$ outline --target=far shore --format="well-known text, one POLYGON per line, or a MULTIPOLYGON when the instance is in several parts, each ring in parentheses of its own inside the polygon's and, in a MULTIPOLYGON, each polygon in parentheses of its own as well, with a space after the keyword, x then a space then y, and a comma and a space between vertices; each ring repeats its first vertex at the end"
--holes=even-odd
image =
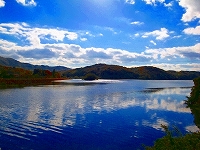
POLYGON ((67 80, 67 78, 0 78, 0 88, 18 87, 32 86, 41 85, 49 85, 54 84, 56 83, 52 81, 61 80, 67 80))

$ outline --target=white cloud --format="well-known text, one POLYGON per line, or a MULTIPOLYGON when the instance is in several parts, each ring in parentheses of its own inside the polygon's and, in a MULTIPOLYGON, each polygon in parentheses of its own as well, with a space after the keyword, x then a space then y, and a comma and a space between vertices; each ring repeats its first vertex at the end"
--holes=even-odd
POLYGON ((125 3, 131 4, 135 4, 135 0, 125 0, 125 3))
MULTIPOLYGON (((145 52, 139 53, 130 52, 126 50, 110 48, 105 49, 103 48, 97 48, 93 47, 83 48, 81 46, 73 44, 58 43, 50 44, 44 44, 32 45, 20 46, 15 43, 4 40, 0 40, 0 49, 1 55, 8 55, 12 56, 13 55, 18 56, 20 62, 21 61, 35 64, 56 65, 60 65, 67 64, 68 67, 80 67, 93 64, 100 63, 124 65, 124 66, 134 64, 148 62, 149 66, 150 61, 157 62, 161 60, 168 59, 166 58, 176 59, 175 57, 183 59, 197 56, 192 54, 196 54, 200 55, 199 49, 200 43, 193 46, 187 47, 178 47, 158 49, 147 49, 145 52), (44 59, 41 57, 49 58, 51 59, 44 59), (35 54, 35 58, 31 57, 35 54), (185 53, 190 52, 192 53, 185 53)), ((161 68, 165 70, 181 70, 200 71, 199 63, 174 64, 160 63, 155 63, 150 65, 161 68)))
POLYGON ((0 47, 3 47, 5 49, 9 49, 17 45, 16 44, 16 43, 11 42, 4 40, 0 39, 0 47))
POLYGON ((184 22, 189 22, 195 19, 200 18, 200 0, 179 0, 179 5, 183 7, 183 9, 184 7, 186 11, 185 14, 184 13, 181 20, 184 22))
POLYGON ((145 53, 151 55, 153 58, 158 60, 159 58, 162 59, 176 59, 178 58, 183 59, 185 58, 194 60, 195 59, 200 60, 200 50, 199 52, 200 43, 197 43, 197 44, 193 46, 183 47, 179 47, 165 48, 153 49, 149 49, 145 50, 145 53))
POLYGON ((177 39, 181 37, 181 35, 176 36, 172 37, 173 38, 177 38, 177 39))
POLYGON ((16 0, 16 2, 25 6, 36 6, 37 5, 35 1, 33 0, 16 0))
POLYGON ((200 64, 198 63, 193 63, 179 64, 181 63, 177 64, 172 64, 164 63, 161 63, 157 64, 151 64, 151 66, 157 67, 165 70, 169 70, 184 71, 182 70, 187 71, 200 71, 200 67, 199 69, 200 64))
POLYGON ((137 33, 133 35, 135 36, 136 37, 137 37, 141 34, 137 33))
POLYGON ((164 3, 164 6, 167 7, 172 7, 173 3, 173 1, 171 1, 171 2, 167 4, 168 3, 164 3))
POLYGON ((141 37, 146 38, 150 36, 156 37, 156 40, 163 40, 167 38, 168 36, 169 38, 169 34, 167 33, 169 33, 167 29, 166 28, 162 28, 159 30, 157 30, 150 32, 143 33, 145 34, 141 37))
POLYGON ((4 0, 0 0, 0 8, 5 6, 5 1, 4 0))
POLYGON ((150 42, 154 45, 158 45, 152 40, 150 42))
MULTIPOLYGON (((78 38, 78 34, 74 32, 68 32, 64 31, 66 32, 64 33, 68 39, 72 40, 76 40, 78 38)), ((63 41, 63 38, 62 39, 63 41)))
POLYGON ((83 41, 87 41, 87 38, 82 38, 79 40, 83 41))
POLYGON ((56 43, 54 44, 38 44, 32 45, 20 46, 14 43, 7 41, 2 41, 1 39, 0 44, 0 50, 2 50, 1 54, 11 53, 17 55, 20 59, 21 57, 20 62, 22 60, 25 62, 27 62, 35 64, 58 65, 69 64, 67 65, 71 67, 74 66, 78 67, 79 66, 84 66, 102 62, 102 63, 113 64, 126 64, 127 62, 132 63, 137 62, 141 62, 149 61, 152 57, 147 55, 131 52, 125 51, 127 50, 108 48, 107 49, 101 48, 97 48, 93 47, 83 48, 81 46, 73 44, 56 43), (50 59, 42 59, 42 57, 47 58, 52 58, 50 59))
MULTIPOLYGON (((200 43, 193 46, 183 47, 162 48, 158 49, 148 49, 143 52, 130 52, 126 50, 120 49, 110 48, 106 48, 90 47, 84 48, 79 45, 71 44, 66 44, 66 40, 79 40, 86 41, 85 36, 89 36, 89 32, 70 32, 66 30, 57 28, 38 28, 32 27, 25 23, 0 23, 0 30, 1 34, 8 35, 13 37, 13 39, 21 40, 23 42, 13 42, 2 39, 0 41, 0 54, 3 56, 8 56, 10 57, 15 56, 15 58, 20 58, 19 61, 27 62, 35 64, 56 65, 61 65, 66 64, 70 67, 78 67, 95 64, 96 63, 101 63, 122 65, 125 66, 135 64, 141 64, 145 65, 147 63, 164 62, 168 59, 181 60, 184 63, 174 67, 174 68, 184 70, 195 70, 195 69, 200 71, 198 63, 189 66, 184 64, 185 59, 188 62, 189 59, 198 61, 200 58, 200 50, 199 52, 200 43), (79 33, 81 34, 79 38, 79 33), (44 57, 46 59, 41 59, 44 57), (30 57, 34 55, 34 57, 30 57)), ((164 28, 160 30, 156 30, 152 32, 145 33, 146 36, 154 36, 158 39, 162 39, 166 38, 165 33, 163 36, 162 32, 166 31, 166 35, 169 32, 164 28)), ((156 45, 155 40, 149 40, 152 44, 156 45)), ((139 36, 144 34, 136 34, 133 36, 139 36)))
POLYGON ((198 26, 194 28, 190 27, 192 28, 187 28, 182 31, 186 34, 196 35, 200 35, 200 26, 198 26))
MULTIPOLYGON (((95 26, 96 30, 97 29, 103 30, 106 31, 104 30, 112 32, 114 34, 118 34, 118 33, 114 28, 108 27, 95 26)), ((128 20, 126 18, 127 21, 125 22, 128 22, 128 20)), ((120 20, 120 19, 119 18, 119 20, 120 20)), ((123 20, 123 19, 122 18, 122 20, 123 20)))
MULTIPOLYGON (((199 69, 200 63, 175 63, 177 64, 169 63, 152 63, 150 64, 149 62, 148 66, 152 66, 155 67, 160 68, 167 71, 169 70, 182 71, 199 71, 200 73, 200 67, 199 69)), ((138 65, 133 65, 130 67, 138 67, 138 65)), ((143 66, 145 65, 141 65, 139 66, 143 66)))
POLYGON ((138 21, 134 21, 136 22, 132 22, 129 24, 136 25, 141 25, 145 23, 138 21))
POLYGON ((126 24, 130 24, 130 19, 123 17, 117 17, 114 19, 118 22, 125 23, 126 24))
POLYGON ((0 31, 5 33, 6 31, 7 33, 7 29, 0 26, 0 31))
POLYGON ((42 39, 51 40, 55 40, 56 42, 61 41, 62 41, 66 38, 70 40, 76 40, 78 37, 77 33, 73 32, 70 32, 66 30, 64 30, 57 28, 33 28, 29 27, 29 25, 25 23, 20 23, 22 24, 16 23, 13 24, 9 23, 3 23, 1 24, 0 25, 0 30, 3 34, 7 34, 16 36, 24 38, 29 41, 30 44, 33 45, 40 45, 40 43, 42 39))
POLYGON ((142 0, 146 2, 146 4, 152 5, 156 5, 157 2, 164 3, 166 1, 164 0, 142 0))

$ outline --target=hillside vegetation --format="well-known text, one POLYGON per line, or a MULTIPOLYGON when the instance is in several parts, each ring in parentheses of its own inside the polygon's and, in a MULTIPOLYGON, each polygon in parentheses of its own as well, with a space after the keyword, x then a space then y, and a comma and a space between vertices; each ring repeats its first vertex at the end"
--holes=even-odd
POLYGON ((12 78, 28 78, 32 77, 33 73, 32 71, 23 69, 21 68, 10 67, 6 66, 1 66, 0 64, 0 78, 5 78, 3 79, 7 78, 5 79, 12 78))
MULTIPOLYGON (((8 66, 14 68, 19 68, 27 70, 32 71, 35 69, 48 70, 53 73, 53 70, 59 71, 62 76, 62 77, 73 78, 85 79, 88 75, 93 74, 95 77, 95 79, 134 79, 155 80, 192 80, 197 77, 200 76, 200 72, 192 71, 178 71, 180 72, 172 71, 166 71, 162 69, 150 66, 144 66, 140 67, 130 68, 125 67, 116 65, 98 64, 93 65, 80 68, 72 69, 65 67, 61 66, 57 66, 53 67, 41 65, 34 65, 27 63, 22 63, 14 59, 10 58, 5 58, 0 56, 0 65, 4 66, 8 66)), ((12 73, 12 76, 16 77, 20 75, 21 77, 23 71, 17 71, 16 69, 15 73, 12 73)), ((26 76, 29 73, 25 71, 26 76)), ((45 75, 49 74, 47 70, 45 75)), ((45 74, 43 70, 43 73, 39 75, 45 74)))
POLYGON ((74 69, 61 72, 63 76, 70 78, 84 78, 86 75, 91 73, 96 75, 98 78, 105 79, 134 79, 139 77, 129 69, 125 67, 115 65, 97 64, 96 65, 88 66, 87 67, 74 69))
POLYGON ((51 84, 53 80, 57 80, 62 79, 59 73, 54 70, 52 72, 48 70, 36 69, 35 69, 32 71, 20 68, 11 67, 3 66, 0 65, 0 88, 17 87, 23 87, 25 86, 36 85, 51 84))
POLYGON ((194 87, 193 87, 190 95, 186 101, 187 107, 189 107, 190 108, 192 113, 194 116, 194 122, 198 127, 200 130, 200 77, 195 79, 194 80, 194 87))
POLYGON ((21 68, 29 70, 40 69, 53 71, 54 69, 58 71, 64 70, 68 70, 69 68, 62 66, 53 66, 53 67, 45 65, 34 65, 27 63, 23 63, 16 60, 12 58, 5 58, 0 56, 0 65, 4 66, 15 67, 21 68))
POLYGON ((61 71, 62 76, 69 78, 84 78, 86 75, 91 73, 97 76, 97 78, 102 79, 136 79, 155 80, 192 80, 197 77, 200 76, 200 72, 190 71, 182 71, 178 72, 174 71, 167 71, 154 67, 150 66, 146 66, 133 68, 127 68, 122 66, 112 65, 100 64, 96 64, 94 65, 81 68, 74 69, 63 71, 61 71))
POLYGON ((13 78, 17 79, 22 78, 60 78, 60 74, 54 70, 52 72, 48 70, 36 69, 35 69, 32 71, 21 68, 11 67, 5 66, 1 66, 0 64, 0 78, 3 79, 8 79, 13 78))

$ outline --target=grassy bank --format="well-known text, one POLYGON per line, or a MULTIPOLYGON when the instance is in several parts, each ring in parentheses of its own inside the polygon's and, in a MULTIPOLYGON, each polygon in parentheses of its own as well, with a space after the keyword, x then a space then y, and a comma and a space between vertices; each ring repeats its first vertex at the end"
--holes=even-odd
POLYGON ((157 140, 156 141, 152 147, 145 147, 146 150, 200 150, 200 132, 190 133, 187 134, 183 136, 178 129, 174 128, 173 130, 169 130, 168 127, 164 126, 162 127, 165 129, 166 135, 163 137, 157 140), (172 136, 175 135, 176 133, 176 136, 172 136))
POLYGON ((57 84, 52 82, 54 81, 57 80, 63 80, 67 78, 11 78, 9 79, 0 79, 0 88, 5 88, 20 87, 31 86, 42 85, 46 85, 57 84))

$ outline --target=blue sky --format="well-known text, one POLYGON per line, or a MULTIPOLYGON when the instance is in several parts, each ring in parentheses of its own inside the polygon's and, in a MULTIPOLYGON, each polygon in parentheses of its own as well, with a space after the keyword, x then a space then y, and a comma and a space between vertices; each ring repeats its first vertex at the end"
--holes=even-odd
POLYGON ((11 57, 20 61, 35 64, 43 64, 52 66, 59 65, 65 66, 73 68, 82 67, 99 63, 114 64, 128 67, 147 66, 153 66, 161 68, 165 70, 187 70, 200 71, 200 0, 47 0, 0 0, 0 55, 4 57, 11 57))

